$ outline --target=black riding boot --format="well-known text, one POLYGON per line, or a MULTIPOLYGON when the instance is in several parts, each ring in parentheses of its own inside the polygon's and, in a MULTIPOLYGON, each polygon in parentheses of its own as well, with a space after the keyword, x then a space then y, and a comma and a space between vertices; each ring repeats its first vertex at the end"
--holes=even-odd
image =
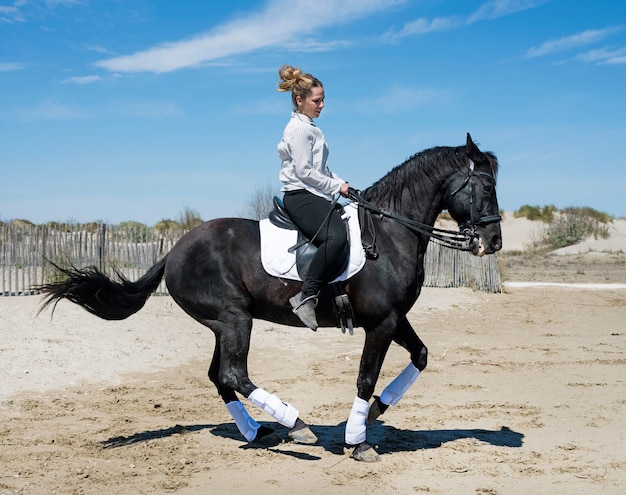
POLYGON ((306 297, 303 296, 302 291, 290 298, 293 313, 297 315, 304 324, 313 331, 316 331, 318 325, 315 312, 315 308, 317 304, 317 295, 306 297))

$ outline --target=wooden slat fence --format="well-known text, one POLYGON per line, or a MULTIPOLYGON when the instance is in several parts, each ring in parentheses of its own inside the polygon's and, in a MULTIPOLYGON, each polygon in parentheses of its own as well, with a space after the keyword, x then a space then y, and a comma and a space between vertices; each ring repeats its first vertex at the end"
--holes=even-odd
MULTIPOLYGON (((181 230, 177 231, 158 232, 153 229, 126 229, 103 224, 87 227, 76 226, 70 229, 58 230, 45 225, 33 226, 21 226, 0 224, 0 296, 31 295, 37 292, 32 287, 54 281, 58 275, 55 269, 44 260, 49 260, 63 267, 73 266, 79 268, 94 265, 110 277, 117 271, 132 280, 138 279, 157 261, 166 254, 185 232, 181 230)), ((425 260, 425 287, 469 287, 482 291, 500 293, 502 288, 496 255, 479 258, 465 252, 456 251, 430 242, 425 260)), ((162 281, 155 294, 167 295, 167 287, 162 281)))
POLYGON ((468 287, 485 292, 498 293, 502 292, 502 285, 499 268, 497 254, 478 257, 468 252, 451 249, 435 243, 431 241, 428 246, 424 264, 425 274, 424 286, 441 288, 468 287))
MULTIPOLYGON (((53 281, 59 274, 46 260, 51 261, 62 267, 72 266, 81 268, 94 265, 110 277, 117 271, 132 280, 137 279, 151 266, 170 250, 177 240, 183 235, 184 231, 170 231, 162 233, 147 229, 124 229, 101 224, 94 228, 75 227, 70 230, 56 230, 44 225, 38 226, 20 226, 0 225, 0 296, 29 295, 36 293, 32 287, 53 281)), ((165 285, 162 281, 156 292, 158 294, 168 294, 165 285)))

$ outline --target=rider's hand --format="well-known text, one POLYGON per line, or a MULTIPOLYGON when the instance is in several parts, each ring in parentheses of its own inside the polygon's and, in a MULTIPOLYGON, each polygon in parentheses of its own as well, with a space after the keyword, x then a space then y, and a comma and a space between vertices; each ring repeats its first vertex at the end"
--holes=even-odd
POLYGON ((340 191, 339 191, 342 196, 347 197, 349 196, 349 184, 346 182, 344 182, 341 186, 340 191))

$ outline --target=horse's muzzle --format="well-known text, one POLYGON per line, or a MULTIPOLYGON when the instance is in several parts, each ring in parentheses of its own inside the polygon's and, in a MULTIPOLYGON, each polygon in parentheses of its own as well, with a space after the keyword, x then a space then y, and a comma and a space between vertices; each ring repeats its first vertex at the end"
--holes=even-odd
POLYGON ((482 256, 488 254, 492 254, 498 251, 502 248, 502 242, 499 225, 496 227, 480 228, 470 236, 469 243, 469 250, 476 256, 482 256))

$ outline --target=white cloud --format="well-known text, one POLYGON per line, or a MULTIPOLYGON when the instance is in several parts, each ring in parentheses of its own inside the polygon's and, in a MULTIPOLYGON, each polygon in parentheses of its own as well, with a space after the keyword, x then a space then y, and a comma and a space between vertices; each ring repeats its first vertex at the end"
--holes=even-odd
POLYGON ((0 72, 10 72, 24 69, 25 65, 21 63, 6 63, 0 62, 0 72))
POLYGON ((113 52, 100 45, 86 45, 85 49, 106 55, 113 55, 113 52))
POLYGON ((314 3, 309 0, 270 0, 264 10, 237 19, 215 28, 209 32, 176 42, 163 43, 149 49, 132 54, 99 61, 95 65, 116 72, 151 72, 160 73, 197 66, 218 59, 263 48, 280 45, 292 44, 298 38, 324 27, 349 22, 376 12, 386 10, 404 0, 318 0, 314 3))
POLYGON ((65 103, 58 98, 51 97, 32 107, 19 110, 15 112, 15 116, 22 121, 29 122, 59 120, 80 120, 97 119, 109 115, 119 116, 132 119, 163 119, 178 118, 184 114, 183 110, 178 105, 164 101, 155 101, 151 100, 141 101, 119 101, 104 103, 98 106, 89 108, 83 108, 65 103))
POLYGON ((456 16, 451 17, 441 17, 430 20, 425 18, 419 18, 404 25, 402 29, 398 32, 389 31, 385 36, 386 39, 395 39, 424 34, 432 32, 451 30, 463 24, 463 18, 456 16))
POLYGON ((46 6, 50 8, 54 8, 58 6, 70 6, 77 5, 85 3, 84 0, 45 0, 44 2, 46 6))
POLYGON ((547 2, 549 0, 495 0, 484 3, 476 11, 467 18, 467 23, 469 24, 484 20, 491 20, 537 7, 538 6, 547 2))
POLYGON ((118 102, 109 106, 108 110, 114 114, 129 118, 150 119, 163 119, 179 117, 184 113, 178 105, 166 102, 156 101, 145 101, 141 102, 133 101, 131 102, 118 102))
POLYGON ((438 17, 433 19, 423 18, 416 19, 407 23, 398 31, 390 31, 383 36, 387 40, 391 40, 433 32, 448 31, 463 26, 486 20, 491 20, 533 8, 544 3, 549 0, 493 0, 483 4, 474 12, 468 16, 458 16, 438 17))
POLYGON ((73 77, 66 79, 61 82, 65 83, 70 83, 77 84, 81 85, 94 83, 102 80, 101 76, 92 75, 90 76, 81 76, 73 77))
POLYGON ((619 64, 626 64, 626 55, 622 55, 624 56, 620 56, 612 57, 604 61, 606 62, 603 63, 616 65, 619 64))
POLYGON ((13 6, 0 6, 0 22, 10 23, 19 22, 25 22, 25 19, 20 10, 18 2, 15 2, 13 6))
POLYGON ((306 52, 323 52, 332 51, 336 49, 345 48, 351 45, 351 42, 344 40, 340 40, 320 42, 314 39, 308 39, 303 41, 297 40, 291 42, 285 43, 284 48, 291 51, 306 52))
POLYGON ((451 98, 450 94, 438 89, 394 85, 385 89, 381 94, 370 99, 355 102, 356 110, 365 113, 397 113, 410 112, 416 109, 436 104, 437 105, 446 104, 451 98))
POLYGON ((282 100, 272 99, 268 99, 261 100, 259 101, 235 106, 233 110, 239 114, 244 115, 284 115, 286 109, 285 104, 282 100))
POLYGON ((27 22, 28 17, 30 17, 33 11, 40 11, 42 5, 47 9, 53 9, 57 7, 71 7, 71 6, 83 4, 85 0, 45 0, 42 2, 34 2, 27 0, 15 0, 11 6, 0 6, 0 22, 12 23, 17 22, 27 22))
POLYGON ((27 121, 56 120, 73 120, 85 118, 85 114, 81 111, 65 104, 56 98, 49 98, 44 101, 38 106, 20 111, 17 116, 20 120, 27 121))
POLYGON ((588 62, 596 62, 600 64, 622 64, 626 63, 626 46, 621 48, 612 50, 603 49, 605 48, 591 50, 582 54, 578 55, 577 59, 588 62))
POLYGON ((610 27, 599 30, 586 30, 576 34, 552 40, 547 41, 537 47, 530 48, 527 53, 528 58, 543 56, 568 50, 568 49, 592 44, 598 41, 614 34, 622 29, 621 27, 610 27))

